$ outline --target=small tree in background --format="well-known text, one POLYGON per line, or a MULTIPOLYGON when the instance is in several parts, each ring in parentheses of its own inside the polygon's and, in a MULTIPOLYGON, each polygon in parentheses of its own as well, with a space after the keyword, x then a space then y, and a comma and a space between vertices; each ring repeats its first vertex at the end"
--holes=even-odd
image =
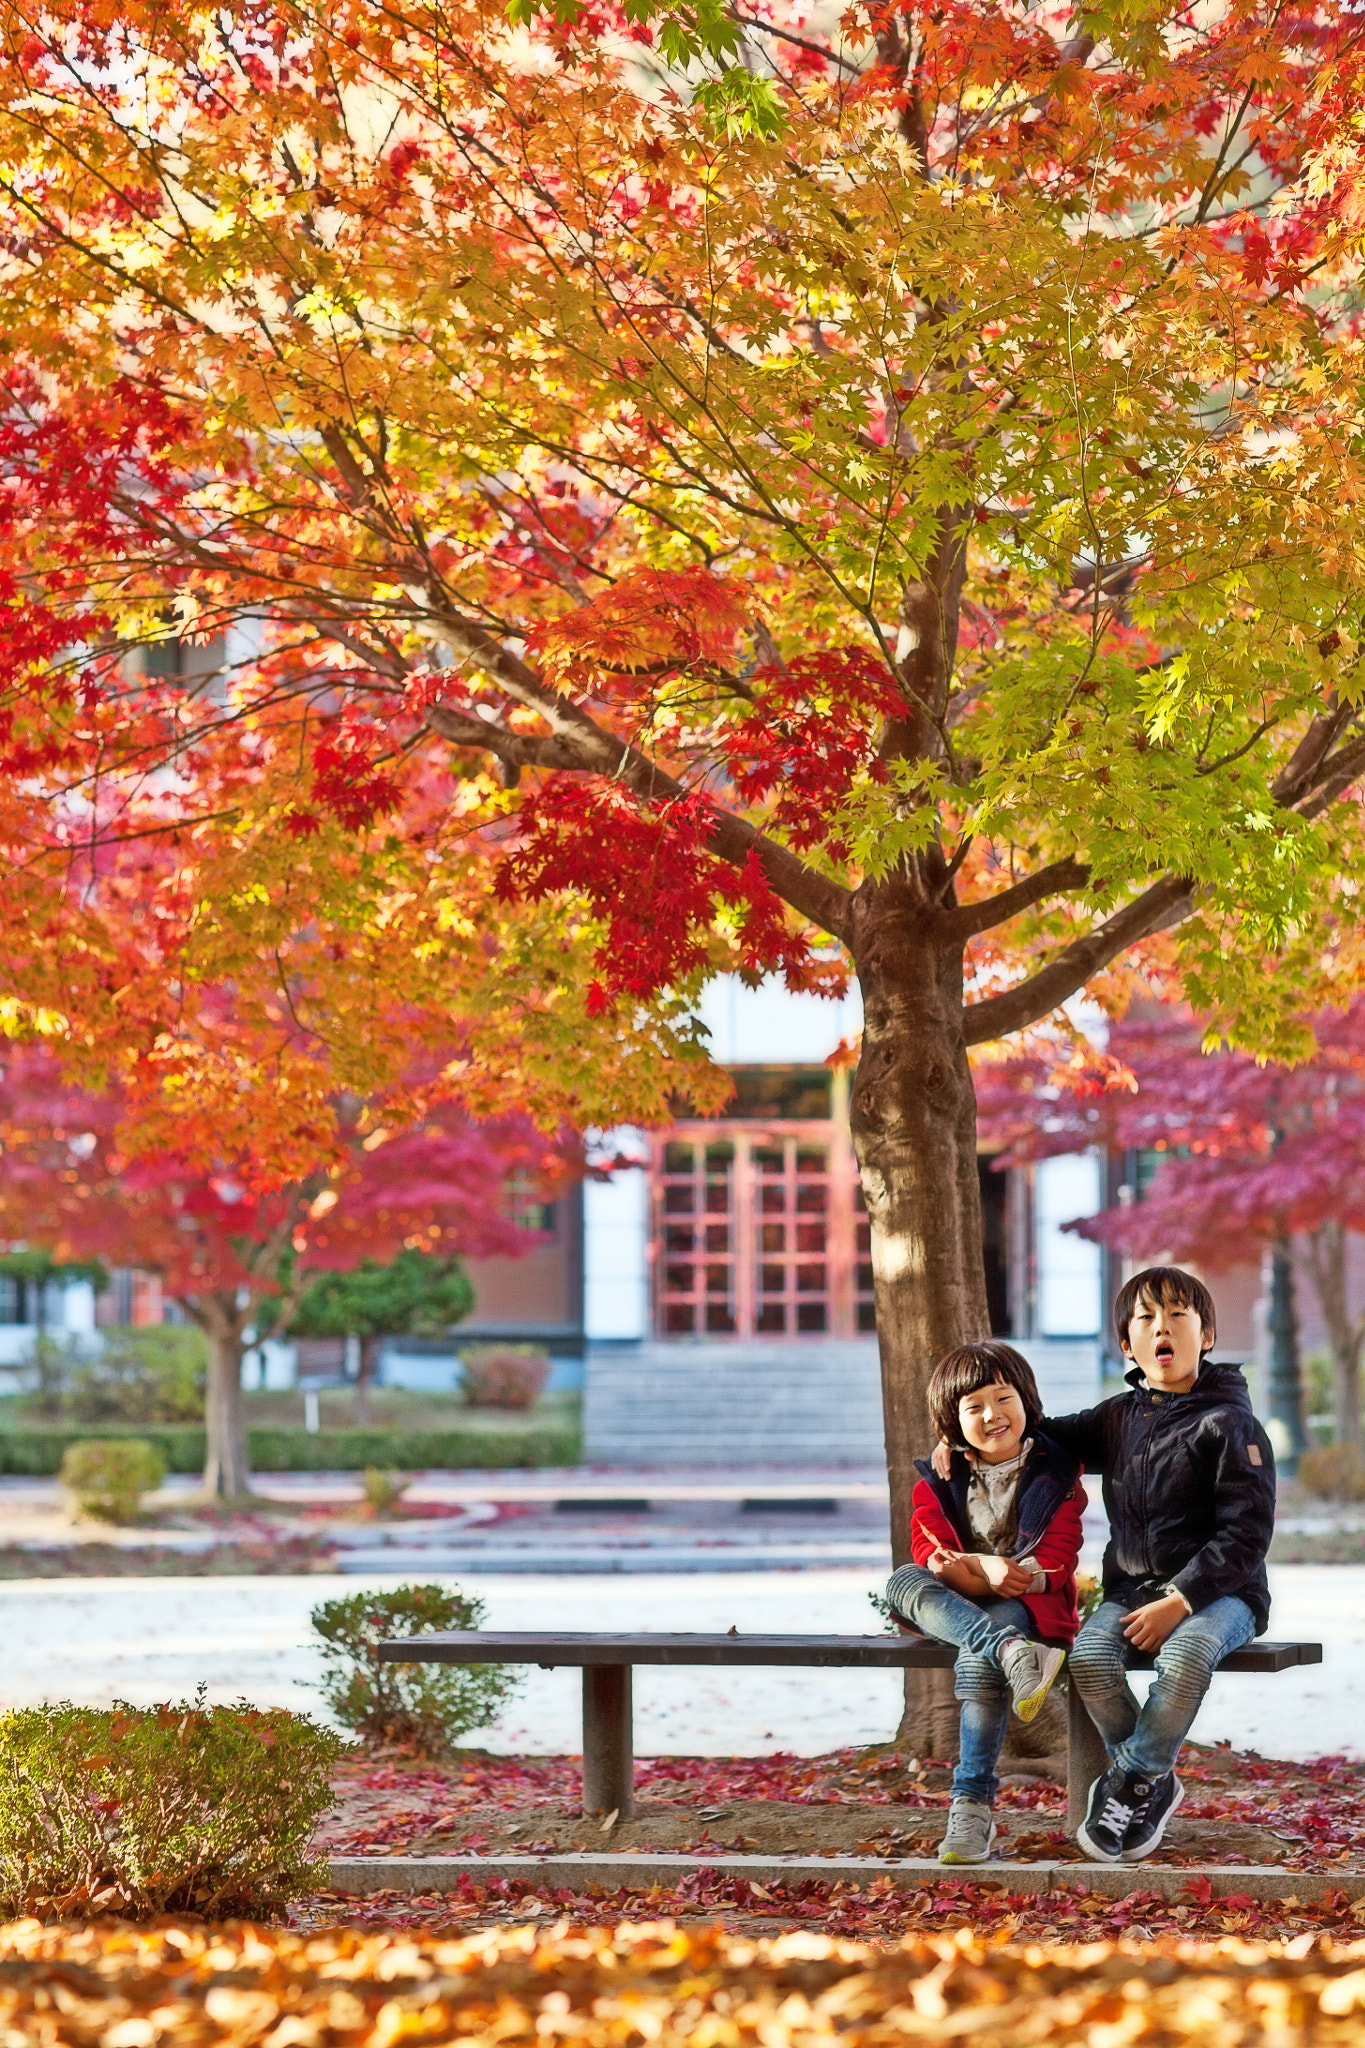
POLYGON ((127 1158, 118 1146, 121 1103, 116 1093, 71 1088, 48 1055, 34 1050, 15 1058, 0 1078, 0 1140, 6 1167, 0 1186, 0 1234, 48 1242, 59 1261, 95 1256, 157 1274, 163 1289, 204 1330, 208 1343, 205 1488, 213 1496, 230 1500, 247 1492, 249 1480, 241 1383, 244 1330, 275 1300, 287 1321, 310 1278, 419 1244, 448 1261, 458 1254, 518 1256, 539 1240, 508 1216, 502 1190, 514 1174, 548 1185, 572 1167, 573 1145, 544 1137, 526 1118, 473 1119, 449 1104, 434 1106, 414 1129, 392 1128, 368 1108, 351 1105, 341 1157, 312 1175, 258 1192, 226 1162, 218 1171, 204 1171, 169 1149, 153 1157, 127 1158))
POLYGON ((307 1285, 287 1324, 290 1336, 360 1338, 360 1360, 356 1391, 356 1420, 363 1425, 368 1419, 368 1396, 377 1367, 380 1346, 384 1338, 406 1335, 439 1336, 464 1317, 474 1305, 474 1290, 458 1262, 406 1247, 386 1265, 367 1258, 351 1270, 322 1273, 307 1285))
POLYGON ((1361 1364, 1365 1341, 1365 1304, 1352 1311, 1347 1280, 1347 1232, 1365 1230, 1365 1001, 1312 1018, 1315 1057, 1293 1067, 1232 1052, 1205 1053, 1200 1020, 1173 1008, 1127 1020, 1112 1031, 1103 1061, 1033 1058, 991 1066, 979 1077, 980 1133, 1016 1163, 1099 1145, 1117 1151, 1155 1150, 1162 1160, 1141 1201, 1131 1199, 1066 1227, 1111 1249, 1146 1259, 1175 1257, 1217 1273, 1263 1247, 1302 1242, 1301 1264, 1317 1295, 1332 1351, 1335 1436, 1345 1444, 1361 1442, 1361 1364))

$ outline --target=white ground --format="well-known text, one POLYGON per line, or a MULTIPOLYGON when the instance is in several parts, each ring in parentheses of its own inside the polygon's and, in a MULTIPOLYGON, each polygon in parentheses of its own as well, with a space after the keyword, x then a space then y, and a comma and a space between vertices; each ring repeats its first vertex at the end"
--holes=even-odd
MULTIPOLYGON (((354 1593, 368 1581, 319 1575, 292 1577, 13 1581, 0 1584, 0 1704, 17 1705, 64 1699, 96 1705, 119 1697, 141 1704, 184 1696, 205 1680, 211 1698, 316 1709, 317 1657, 309 1645, 308 1610, 323 1597, 354 1593)), ((465 1577, 463 1585, 487 1601, 487 1625, 514 1629, 713 1630, 875 1633, 881 1627, 866 1598, 879 1577, 861 1570, 813 1569, 719 1576, 465 1577)), ((900 1680, 894 1672, 640 1670, 635 1675, 636 1753, 755 1754, 779 1748, 807 1754, 893 1734, 900 1680)), ((1197 1735, 1286 1757, 1365 1752, 1359 1701, 1365 1694, 1365 1567, 1286 1566, 1272 1571, 1275 1605, 1270 1634, 1323 1641, 1324 1665, 1274 1676, 1217 1678, 1199 1720, 1197 1735)), ((500 1751, 575 1751, 580 1747, 579 1678, 573 1671, 531 1672, 497 1727, 479 1740, 500 1751)))

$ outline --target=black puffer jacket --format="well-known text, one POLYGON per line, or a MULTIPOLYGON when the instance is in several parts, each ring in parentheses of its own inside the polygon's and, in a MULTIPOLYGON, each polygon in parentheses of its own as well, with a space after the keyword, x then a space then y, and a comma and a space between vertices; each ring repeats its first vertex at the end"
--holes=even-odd
POLYGON ((1269 1624, 1269 1592, 1264 1559, 1273 1533, 1275 1497, 1274 1459, 1269 1440, 1254 1415, 1240 1366, 1206 1362, 1189 1392, 1170 1395, 1149 1389, 1135 1367, 1128 1374, 1132 1390, 1073 1416, 1046 1419, 1046 1433, 1091 1472, 1100 1474, 1112 1534, 1102 1569, 1105 1596, 1140 1605, 1173 1585, 1196 1612, 1223 1596, 1238 1596, 1254 1611, 1257 1635, 1269 1624))

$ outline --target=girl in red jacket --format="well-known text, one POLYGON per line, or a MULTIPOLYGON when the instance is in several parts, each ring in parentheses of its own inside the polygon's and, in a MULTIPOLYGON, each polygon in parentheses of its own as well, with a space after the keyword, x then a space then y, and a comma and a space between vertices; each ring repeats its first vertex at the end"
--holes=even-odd
POLYGON ((1041 1403, 1031 1367, 1010 1345, 993 1342, 962 1346, 939 1362, 928 1386, 931 1418, 938 1435, 953 1446, 950 1478, 940 1481, 927 1461, 918 1461, 912 1525, 912 1564, 901 1567, 888 1582, 888 1599, 895 1619, 959 1650, 955 1690, 961 1706, 959 1760, 954 1774, 948 1827, 939 1854, 944 1863, 985 1862, 996 1840, 992 1812, 998 1787, 996 1768, 1012 1708, 1025 1723, 1038 1714, 1078 1629, 1075 1577, 1085 1501, 1077 1462, 1040 1432, 1041 1403))

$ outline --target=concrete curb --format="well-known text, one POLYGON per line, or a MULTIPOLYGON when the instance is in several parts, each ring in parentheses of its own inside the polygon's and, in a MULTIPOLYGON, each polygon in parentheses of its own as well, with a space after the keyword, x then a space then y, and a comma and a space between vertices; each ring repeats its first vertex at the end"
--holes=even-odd
POLYGON ((1305 1904, 1342 1892, 1352 1901, 1365 1897, 1365 1871, 1330 1873, 1289 1872, 1274 1866, 1193 1866, 994 1862, 974 1867, 945 1866, 933 1859, 884 1859, 849 1856, 790 1858, 725 1853, 712 1859, 663 1852, 652 1854, 567 1853, 546 1855, 337 1857, 330 1865, 331 1886, 340 1893, 358 1897, 385 1890, 411 1894, 452 1890, 463 1876, 482 1883, 511 1878, 544 1890, 675 1888, 685 1877, 701 1872, 774 1886, 811 1881, 862 1885, 889 1877, 898 1888, 913 1890, 944 1883, 986 1884, 1009 1892, 1041 1894, 1059 1890, 1082 1891, 1113 1898, 1144 1891, 1174 1902, 1192 1881, 1207 1879, 1215 1898, 1241 1894, 1259 1902, 1294 1899, 1305 1904))
POLYGON ((889 1545, 879 1542, 868 1545, 818 1545, 710 1546, 661 1545, 653 1548, 498 1548, 377 1545, 369 1549, 351 1548, 338 1553, 334 1569, 349 1574, 430 1572, 460 1576, 486 1574, 558 1575, 635 1574, 673 1574, 857 1568, 879 1573, 890 1572, 892 1560, 889 1545))

